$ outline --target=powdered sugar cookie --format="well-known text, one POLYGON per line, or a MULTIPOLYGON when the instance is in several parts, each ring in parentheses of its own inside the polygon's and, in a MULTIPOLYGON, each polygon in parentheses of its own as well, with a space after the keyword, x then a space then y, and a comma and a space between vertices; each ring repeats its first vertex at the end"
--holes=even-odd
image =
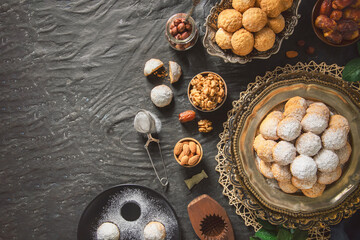
POLYGON ((326 186, 323 184, 315 183, 313 187, 309 189, 303 189, 302 191, 304 195, 311 198, 315 198, 320 196, 322 195, 324 191, 326 186))
POLYGON ((317 176, 315 174, 313 177, 303 180, 297 178, 293 176, 291 179, 291 183, 296 187, 302 190, 304 189, 308 189, 312 188, 314 184, 315 184, 317 180, 317 176))
POLYGON ((324 131, 321 137, 322 142, 325 149, 326 148, 332 150, 337 150, 345 146, 347 141, 347 133, 346 129, 339 127, 330 127, 324 131))
POLYGON ((314 156, 321 148, 321 140, 319 136, 314 134, 310 132, 306 133, 304 133, 299 136, 296 141, 295 146, 299 154, 309 156, 314 156))
POLYGON ((301 180, 311 180, 316 174, 317 170, 317 166, 314 160, 310 157, 304 155, 300 155, 295 158, 293 162, 291 163, 290 168, 292 175, 296 177, 301 180))
POLYGON ((330 111, 329 109, 324 103, 320 102, 315 102, 311 104, 310 104, 306 111, 306 113, 315 113, 320 115, 326 119, 328 122, 329 118, 330 111))
POLYGON ((272 152, 272 148, 276 145, 276 142, 272 140, 266 140, 259 144, 257 151, 257 154, 261 160, 265 161, 266 162, 273 162, 272 152))
POLYGON ((276 163, 273 163, 271 167, 271 169, 275 179, 278 181, 290 181, 291 177, 291 175, 290 170, 288 165, 284 166, 280 165, 276 163))
POLYGON ((267 115, 267 117, 261 122, 259 130, 261 134, 262 134, 265 139, 276 140, 279 138, 276 133, 278 124, 282 118, 282 113, 279 111, 274 111, 267 115))
POLYGON ((339 159, 337 155, 334 151, 326 149, 321 149, 318 153, 318 154, 314 156, 314 160, 317 165, 319 171, 324 172, 330 172, 334 171, 339 164, 339 159))
POLYGON ((279 180, 278 184, 281 190, 285 192, 286 193, 294 193, 298 191, 298 187, 297 189, 290 181, 284 182, 280 182, 279 180))
POLYGON ((274 161, 280 165, 287 165, 291 163, 295 159, 296 155, 296 149, 294 145, 292 143, 284 141, 281 141, 275 145, 272 150, 273 156, 274 161))
POLYGON ((307 113, 301 121, 301 125, 303 130, 306 132, 311 132, 315 134, 319 134, 323 132, 328 126, 328 118, 327 118, 320 114, 316 113, 307 113))
POLYGON ((339 159, 340 164, 344 164, 349 160, 352 150, 351 146, 348 141, 344 147, 339 149, 340 150, 335 150, 335 152, 337 155, 339 159))
POLYGON ((336 171, 330 172, 319 172, 318 175, 318 183, 323 184, 330 184, 336 181, 341 177, 342 171, 341 167, 339 166, 334 170, 336 171))
POLYGON ((295 139, 300 135, 301 131, 301 126, 300 121, 295 118, 291 117, 287 117, 282 120, 279 123, 277 127, 277 134, 280 138, 285 140, 287 141, 291 141, 295 139))

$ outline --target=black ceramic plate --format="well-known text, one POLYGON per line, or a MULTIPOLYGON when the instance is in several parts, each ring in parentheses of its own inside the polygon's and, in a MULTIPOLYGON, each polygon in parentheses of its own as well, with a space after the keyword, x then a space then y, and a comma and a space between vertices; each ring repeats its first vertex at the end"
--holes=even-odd
POLYGON ((120 231, 120 239, 143 239, 143 230, 148 222, 155 221, 161 222, 165 227, 167 235, 165 239, 172 240, 180 239, 180 231, 175 211, 167 200, 159 193, 149 188, 138 185, 119 185, 105 191, 100 194, 87 206, 82 215, 79 222, 77 234, 78 240, 88 240, 92 239, 96 240, 96 232, 98 227, 105 222, 111 222, 117 225, 120 231))

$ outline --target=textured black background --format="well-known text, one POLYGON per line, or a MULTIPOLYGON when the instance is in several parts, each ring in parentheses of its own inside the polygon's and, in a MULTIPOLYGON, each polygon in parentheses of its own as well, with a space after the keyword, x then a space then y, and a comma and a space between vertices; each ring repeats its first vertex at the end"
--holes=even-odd
MULTIPOLYGON (((160 137, 168 171, 170 175, 170 186, 165 195, 176 210, 184 239, 196 239, 187 215, 186 206, 192 199, 204 193, 208 194, 225 207, 231 219, 237 239, 247 239, 253 234, 253 230, 245 226, 243 221, 228 204, 228 199, 222 195, 222 188, 218 182, 219 174, 215 171, 218 135, 223 130, 222 123, 227 120, 226 112, 231 109, 231 104, 254 78, 281 65, 312 61, 343 65, 357 55, 355 45, 343 48, 329 47, 317 39, 311 28, 310 16, 314 0, 304 0, 300 7, 301 20, 290 39, 284 41, 279 53, 266 60, 257 60, 245 65, 223 63, 222 59, 209 56, 204 49, 201 42, 204 31, 204 21, 215 1, 202 1, 193 14, 200 29, 200 39, 194 48, 186 52, 176 52, 170 48, 164 36, 164 27, 168 18, 175 13, 188 11, 192 1, 168 0, 131 1, 101 0, 94 1, 76 0, 49 0, 45 1, 27 0, 1 0, 0 5, 0 196, 0 239, 75 239, 78 220, 86 205, 98 194, 109 187, 119 184, 132 183, 144 185, 161 192, 162 188, 156 179, 143 146, 145 139, 135 132, 132 125, 134 114, 140 107, 152 111, 160 117, 163 127, 160 137), (177 118, 178 113, 192 108, 187 99, 186 88, 189 81, 196 73, 207 70, 214 71, 223 76, 229 88, 228 98, 221 110, 210 114, 198 113, 198 118, 209 118, 214 124, 214 131, 208 134, 199 134, 195 122, 182 125, 177 118), (160 82, 151 82, 143 76, 143 64, 150 58, 158 58, 166 63, 170 60, 176 61, 183 67, 183 75, 180 81, 171 87, 174 92, 174 99, 171 105, 163 109, 156 108, 151 102, 149 96, 151 89, 160 82), (179 138, 192 136, 200 141, 205 151, 203 162, 193 169, 182 168, 173 160, 172 149, 179 138), (210 177, 189 191, 183 181, 204 169, 210 177), (299 38, 317 49, 313 56, 306 55, 305 48, 297 47, 296 42, 299 38), (299 50, 299 57, 290 60, 284 56, 287 50, 299 50)), ((360 221, 360 213, 334 228, 333 239, 360 239, 360 231, 356 227, 360 221)))

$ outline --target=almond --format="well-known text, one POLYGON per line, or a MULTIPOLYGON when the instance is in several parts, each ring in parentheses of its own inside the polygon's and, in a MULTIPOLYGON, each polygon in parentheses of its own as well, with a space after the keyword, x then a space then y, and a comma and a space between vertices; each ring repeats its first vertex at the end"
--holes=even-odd
POLYGON ((174 149, 174 153, 175 155, 179 155, 182 151, 183 147, 183 143, 179 142, 175 145, 174 149))
POLYGON ((298 56, 298 52, 296 51, 287 51, 286 54, 287 57, 290 58, 294 58, 298 56))
POLYGON ((183 147, 183 149, 184 155, 188 156, 190 153, 190 149, 188 144, 184 144, 183 147))
POLYGON ((200 156, 198 155, 196 155, 194 156, 189 159, 188 158, 188 163, 189 165, 193 165, 197 163, 199 159, 200 156))
POLYGON ((178 157, 179 161, 184 155, 185 157, 184 151, 182 151, 178 157))
POLYGON ((195 153, 196 152, 196 148, 197 144, 195 142, 191 141, 189 142, 189 146, 191 153, 195 153))
POLYGON ((189 158, 189 157, 185 155, 185 156, 182 157, 181 160, 180 164, 183 165, 184 165, 188 164, 189 158))
POLYGON ((201 154, 201 151, 199 145, 196 145, 196 154, 199 155, 201 154))

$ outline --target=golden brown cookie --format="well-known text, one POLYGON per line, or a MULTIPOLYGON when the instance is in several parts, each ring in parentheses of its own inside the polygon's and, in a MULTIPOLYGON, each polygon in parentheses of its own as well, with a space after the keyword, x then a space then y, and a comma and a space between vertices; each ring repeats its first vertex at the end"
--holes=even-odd
POLYGON ((242 22, 245 29, 251 32, 257 32, 259 31, 266 25, 267 21, 267 16, 265 12, 259 8, 248 8, 243 14, 243 18, 242 22))
POLYGON ((330 117, 329 125, 330 129, 331 127, 340 128, 344 129, 347 133, 349 132, 350 128, 349 124, 346 118, 340 115, 334 115, 330 117))
POLYGON ((230 32, 234 32, 241 28, 242 24, 242 14, 234 9, 225 9, 219 14, 218 19, 218 28, 223 28, 225 31, 230 32))
POLYGON ((259 170, 265 177, 270 179, 274 178, 274 176, 271 170, 271 166, 272 164, 268 162, 266 162, 262 160, 260 160, 259 165, 259 170))
POLYGON ((318 183, 323 184, 330 184, 336 181, 341 177, 342 171, 341 167, 339 166, 334 170, 336 171, 330 172, 318 172, 318 183))
POLYGON ((256 136, 254 140, 253 146, 255 150, 256 152, 258 148, 263 141, 266 141, 265 137, 264 139, 263 136, 260 134, 256 136))
POLYGON ((285 192, 286 193, 294 193, 298 191, 298 187, 297 189, 290 181, 283 182, 285 181, 279 181, 278 184, 281 190, 285 192))
POLYGON ((269 27, 270 28, 276 33, 280 33, 285 27, 285 21, 284 17, 280 14, 278 17, 274 18, 269 18, 267 23, 269 27))
POLYGON ((278 181, 290 181, 291 179, 291 175, 289 165, 283 166, 276 163, 273 163, 271 167, 271 169, 275 179, 278 181))
POLYGON ((317 183, 315 183, 312 188, 308 189, 302 189, 303 194, 308 197, 313 198, 314 198, 318 197, 322 195, 325 189, 326 185, 317 183))
POLYGON ((230 49, 232 48, 231 41, 232 33, 226 32, 223 28, 219 28, 215 35, 215 40, 218 46, 223 49, 230 49))
POLYGON ((276 17, 282 12, 283 8, 282 2, 279 0, 261 0, 260 6, 267 15, 269 17, 275 18, 276 17))
POLYGON ((291 183, 296 187, 302 190, 305 189, 310 189, 316 183, 317 179, 316 175, 312 177, 304 180, 299 179, 293 176, 291 179, 291 183))
POLYGON ((283 6, 282 11, 286 11, 287 9, 291 8, 292 4, 293 4, 293 0, 281 0, 282 6, 283 6))
POLYGON ((266 51, 272 48, 275 42, 275 35, 274 31, 267 27, 264 27, 259 31, 255 33, 255 42, 254 47, 259 51, 266 51))
POLYGON ((260 143, 258 147, 256 152, 257 152, 258 157, 262 160, 266 162, 272 162, 274 161, 272 155, 272 149, 276 144, 276 142, 272 140, 266 140, 260 143))
POLYGON ((241 28, 240 30, 236 31, 233 35, 231 39, 232 51, 236 54, 242 56, 244 56, 248 54, 253 50, 254 44, 254 36, 250 32, 245 29, 241 28))
POLYGON ((335 150, 335 152, 337 155, 339 159, 340 164, 344 164, 349 160, 352 150, 351 146, 348 141, 344 147, 339 149, 340 150, 335 150))
POLYGON ((246 11, 248 9, 254 6, 255 2, 255 0, 233 0, 232 3, 233 8, 242 13, 246 11))

